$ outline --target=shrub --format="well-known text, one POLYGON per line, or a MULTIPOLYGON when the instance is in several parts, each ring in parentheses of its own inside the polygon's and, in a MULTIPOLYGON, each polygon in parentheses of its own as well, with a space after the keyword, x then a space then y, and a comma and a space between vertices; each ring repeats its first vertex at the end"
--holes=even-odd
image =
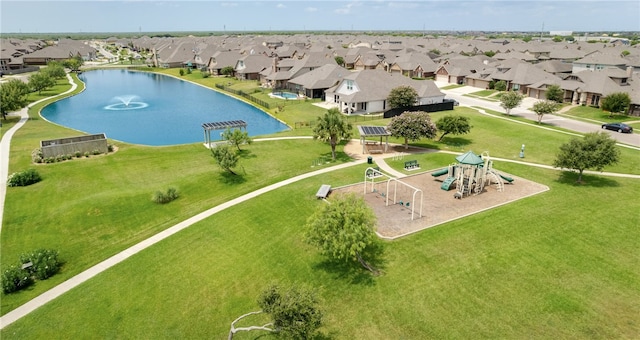
POLYGON ((112 152, 114 151, 114 147, 113 144, 108 144, 108 152, 112 152))
POLYGON ((211 76, 210 75, 208 72, 202 72, 202 76, 203 78, 207 78, 211 76))
POLYGON ((36 183, 41 181, 41 177, 38 172, 34 169, 30 169, 20 172, 14 173, 9 176, 7 183, 9 187, 26 186, 36 183))
POLYGON ((100 150, 96 149, 95 148, 92 152, 93 155, 97 155, 101 154, 100 150))
POLYGON ((42 163, 44 160, 42 152, 40 148, 37 148, 33 150, 31 155, 33 163, 42 163))
POLYGON ((80 158, 82 155, 83 154, 79 151, 75 151, 75 156, 76 158, 80 158))
POLYGON ((44 249, 39 249, 27 254, 22 254, 20 257, 21 264, 25 264, 31 262, 31 266, 27 268, 28 272, 33 276, 39 280, 45 280, 57 273, 59 271, 61 263, 58 259, 58 253, 56 250, 44 249))
POLYGON ((87 150, 84 154, 84 156, 88 158, 90 155, 90 154, 87 150))
POLYGON ((152 201, 159 204, 165 204, 170 202, 178 198, 179 196, 177 189, 171 187, 167 189, 166 193, 165 193, 161 191, 156 191, 152 196, 152 201))
POLYGON ((185 72, 184 69, 180 69, 179 72, 180 76, 184 76, 185 72))
POLYGON ((65 160, 65 156, 63 155, 58 155, 55 157, 55 161, 58 162, 65 160))
POLYGON ((33 280, 28 271, 17 265, 12 265, 2 273, 2 284, 3 292, 6 294, 18 291, 27 287, 33 283, 33 280))

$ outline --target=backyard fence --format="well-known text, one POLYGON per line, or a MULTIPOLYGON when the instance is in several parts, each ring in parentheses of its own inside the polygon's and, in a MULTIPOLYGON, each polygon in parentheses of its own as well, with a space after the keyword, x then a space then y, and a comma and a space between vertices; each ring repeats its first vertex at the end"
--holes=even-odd
POLYGON ((230 87, 226 86, 222 84, 216 84, 215 86, 220 89, 234 94, 242 97, 252 102, 268 109, 270 109, 271 105, 265 101, 262 100, 250 94, 246 93, 243 91, 234 89, 230 87))

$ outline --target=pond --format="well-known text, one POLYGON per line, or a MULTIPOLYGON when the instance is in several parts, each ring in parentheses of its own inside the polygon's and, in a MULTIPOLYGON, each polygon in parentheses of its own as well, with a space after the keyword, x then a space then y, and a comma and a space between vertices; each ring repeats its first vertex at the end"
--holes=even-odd
MULTIPOLYGON (((204 141, 203 123, 236 120, 244 120, 247 124, 247 131, 250 136, 270 134, 289 129, 287 125, 272 117, 262 110, 234 98, 186 81, 159 74, 118 69, 119 70, 98 70, 85 72, 78 76, 86 85, 86 90, 77 95, 59 101, 45 107, 41 113, 44 118, 55 123, 90 134, 105 133, 108 138, 128 143, 155 146, 186 144, 204 141)), ((212 132, 212 139, 219 139, 219 135, 212 132)))

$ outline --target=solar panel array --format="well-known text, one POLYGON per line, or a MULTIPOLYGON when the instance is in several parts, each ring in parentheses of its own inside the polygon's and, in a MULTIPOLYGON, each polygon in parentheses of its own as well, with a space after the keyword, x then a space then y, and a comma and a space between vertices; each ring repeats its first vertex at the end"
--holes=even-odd
POLYGON ((377 126, 358 126, 361 135, 370 136, 384 136, 389 135, 385 127, 377 126))
POLYGON ((247 125, 246 121, 240 120, 230 120, 232 121, 212 122, 208 123, 204 123, 203 122, 202 127, 207 130, 222 130, 227 128, 246 127, 247 125))

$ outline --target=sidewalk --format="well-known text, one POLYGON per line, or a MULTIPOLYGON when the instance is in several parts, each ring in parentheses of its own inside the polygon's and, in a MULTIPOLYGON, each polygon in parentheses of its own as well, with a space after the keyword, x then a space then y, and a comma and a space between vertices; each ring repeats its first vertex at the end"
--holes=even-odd
MULTIPOLYGON (((6 195, 9 166, 10 144, 14 133, 24 125, 28 119, 28 110, 33 106, 44 101, 52 98, 45 98, 30 104, 26 107, 11 115, 21 116, 18 123, 17 123, 3 135, 0 141, 0 233, 2 228, 3 215, 6 195)), ((69 90, 59 95, 59 96, 63 96, 73 91, 77 88, 77 84, 73 80, 71 76, 67 74, 67 79, 72 86, 69 90)))

